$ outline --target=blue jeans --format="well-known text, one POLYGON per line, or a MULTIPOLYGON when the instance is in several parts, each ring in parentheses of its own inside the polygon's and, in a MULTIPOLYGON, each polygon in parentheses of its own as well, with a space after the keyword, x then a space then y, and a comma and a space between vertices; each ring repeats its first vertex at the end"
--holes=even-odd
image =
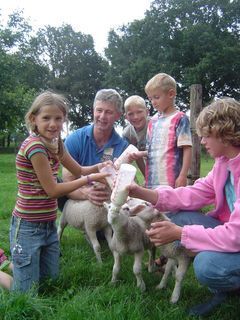
MULTIPOLYGON (((232 253, 209 251, 203 251, 198 253, 194 259, 193 265, 195 274, 198 280, 201 284, 209 287, 212 292, 223 291, 230 291, 235 289, 240 288, 240 253, 232 253)), ((175 214, 171 213, 167 215, 171 220, 173 222, 180 226, 196 224, 198 225, 202 225, 207 228, 213 228, 223 223, 211 217, 199 212, 186 212, 179 212, 175 214)))
POLYGON ((31 222, 13 216, 10 231, 10 243, 13 266, 13 290, 17 290, 24 292, 35 286, 37 288, 38 283, 43 279, 49 277, 53 279, 57 278, 59 271, 59 256, 60 252, 56 226, 54 221, 41 223, 31 222))

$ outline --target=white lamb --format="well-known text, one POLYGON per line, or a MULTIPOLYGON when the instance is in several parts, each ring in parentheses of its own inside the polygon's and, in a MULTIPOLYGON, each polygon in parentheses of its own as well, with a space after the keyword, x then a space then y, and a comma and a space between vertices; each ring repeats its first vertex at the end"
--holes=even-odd
POLYGON ((139 205, 131 209, 130 209, 128 205, 124 205, 121 209, 115 207, 111 204, 105 203, 105 206, 108 210, 108 221, 111 225, 113 230, 113 236, 110 244, 110 248, 114 257, 114 265, 112 271, 112 278, 111 280, 113 283, 117 281, 117 277, 120 270, 120 257, 125 254, 129 254, 134 255, 133 273, 135 274, 137 281, 137 286, 144 292, 146 288, 142 275, 142 261, 144 253, 144 250, 148 250, 149 256, 149 262, 148 269, 150 273, 153 268, 154 262, 152 254, 152 245, 144 231, 150 226, 151 221, 155 218, 158 213, 145 205, 139 205), (140 210, 140 212, 135 216, 130 216, 130 214, 135 213, 140 210))
MULTIPOLYGON (((170 300, 171 303, 177 303, 179 299, 181 291, 182 282, 187 271, 191 261, 191 257, 187 254, 187 250, 183 247, 177 242, 172 242, 159 247, 163 255, 168 258, 165 268, 163 276, 160 282, 156 287, 156 289, 161 289, 165 288, 167 284, 167 280, 171 272, 174 271, 175 279, 175 285, 170 300)), ((165 216, 163 214, 161 220, 167 220, 169 219, 165 216)))
MULTIPOLYGON (((148 249, 150 251, 149 256, 150 257, 149 261, 148 270, 152 272, 153 266, 153 256, 151 248, 153 247, 145 233, 145 230, 150 227, 150 223, 154 221, 169 220, 166 216, 150 206, 146 205, 142 205, 132 209, 130 211, 137 213, 137 216, 128 216, 126 212, 130 209, 125 204, 120 210, 111 204, 109 205, 105 205, 108 209, 108 220, 112 227, 114 232, 110 247, 114 256, 114 264, 112 272, 112 282, 116 282, 118 274, 120 270, 120 256, 124 254, 134 254, 134 262, 133 271, 137 279, 137 285, 143 292, 145 289, 145 284, 142 277, 142 261, 144 249, 148 249)), ((175 303, 179 300, 182 281, 190 263, 191 259, 187 254, 186 250, 175 242, 160 246, 161 253, 168 258, 164 274, 159 285, 155 288, 160 289, 165 288, 167 283, 167 279, 173 268, 175 269, 175 286, 170 299, 171 303, 175 303)))
POLYGON ((73 200, 69 199, 65 204, 60 220, 58 227, 58 236, 60 241, 64 229, 68 224, 76 228, 83 230, 85 234, 93 248, 98 262, 102 263, 101 253, 101 249, 96 233, 97 231, 102 230, 109 246, 112 235, 112 231, 111 227, 108 223, 107 218, 107 209, 103 206, 97 206, 88 200, 73 200))

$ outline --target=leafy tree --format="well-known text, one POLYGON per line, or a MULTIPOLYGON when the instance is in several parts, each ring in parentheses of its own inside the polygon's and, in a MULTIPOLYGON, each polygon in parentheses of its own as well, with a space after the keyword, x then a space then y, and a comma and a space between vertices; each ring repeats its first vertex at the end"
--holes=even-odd
POLYGON ((63 25, 58 28, 47 26, 39 31, 35 40, 37 43, 37 52, 49 67, 51 71, 50 78, 48 82, 48 87, 65 94, 69 101, 71 106, 69 117, 73 127, 80 127, 91 121, 92 107, 93 100, 96 93, 102 86, 108 66, 107 62, 100 56, 96 53, 92 36, 83 34, 80 32, 75 32, 70 25, 63 25))
POLYGON ((33 97, 34 93, 42 86, 48 72, 46 68, 39 65, 30 57, 23 54, 23 53, 29 42, 32 29, 23 18, 20 12, 16 12, 9 16, 9 17, 6 27, 0 26, 0 79, 1 83, 0 90, 0 134, 2 138, 2 144, 5 145, 5 139, 6 137, 9 145, 11 133, 24 131, 24 116, 27 107, 25 102, 29 96, 33 97))
POLYGON ((227 95, 239 98, 240 62, 238 57, 240 53, 239 36, 239 26, 240 8, 238 0, 156 0, 151 3, 151 8, 145 14, 145 18, 122 27, 117 30, 111 30, 109 34, 109 44, 105 51, 106 56, 110 62, 109 74, 107 78, 117 86, 121 87, 127 95, 134 94, 144 95, 144 87, 149 78, 159 72, 165 72, 171 74, 177 81, 179 85, 178 99, 180 104, 187 103, 189 94, 188 89, 191 84, 200 82, 203 86, 204 99, 207 100, 216 95, 227 95))

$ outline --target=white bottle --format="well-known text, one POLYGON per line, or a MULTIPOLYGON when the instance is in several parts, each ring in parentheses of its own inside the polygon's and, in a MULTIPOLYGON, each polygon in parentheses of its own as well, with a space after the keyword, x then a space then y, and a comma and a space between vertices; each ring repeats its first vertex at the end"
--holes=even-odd
POLYGON ((99 171, 102 172, 110 174, 110 175, 105 178, 107 182, 111 189, 111 190, 113 189, 113 185, 116 178, 117 172, 113 166, 111 165, 106 165, 106 166, 100 169, 99 171))
POLYGON ((133 165, 127 164, 121 164, 119 171, 118 170, 117 175, 114 187, 111 196, 111 201, 114 205, 116 207, 120 207, 127 201, 128 193, 127 187, 132 183, 135 177, 137 169, 133 165))
POLYGON ((115 160, 114 165, 117 169, 119 169, 121 164, 125 163, 129 163, 129 154, 134 153, 139 151, 134 145, 130 144, 120 156, 115 160))

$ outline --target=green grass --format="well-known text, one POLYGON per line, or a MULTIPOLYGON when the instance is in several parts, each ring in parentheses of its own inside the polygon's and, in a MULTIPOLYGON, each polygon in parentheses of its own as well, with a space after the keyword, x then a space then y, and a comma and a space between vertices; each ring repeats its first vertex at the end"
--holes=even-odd
MULTIPOLYGON (((136 286, 136 282, 132 272, 133 257, 123 257, 119 283, 114 287, 110 283, 113 259, 106 243, 102 243, 103 266, 99 266, 96 262, 93 252, 80 232, 67 226, 63 234, 61 248, 62 255, 60 268, 61 270, 59 280, 53 283, 46 284, 37 297, 30 294, 9 293, 0 289, 0 319, 9 320, 15 319, 20 320, 24 319, 65 320, 85 319, 98 320, 110 320, 115 319, 119 320, 166 319, 177 320, 190 319, 186 314, 186 309, 190 306, 206 299, 210 294, 207 289, 199 285, 194 276, 192 267, 190 268, 183 284, 182 295, 177 305, 171 305, 169 301, 174 282, 171 278, 168 288, 163 291, 156 291, 155 286, 160 282, 160 275, 156 273, 150 274, 144 268, 144 277, 148 290, 142 294, 136 286)), ((16 196, 16 185, 14 155, 5 154, 0 156, 0 179, 1 183, 0 214, 0 245, 9 255, 9 247, 8 232, 10 219, 16 196)), ((239 319, 238 304, 238 299, 234 298, 225 303, 208 319, 219 320, 239 319)), ((213 162, 204 158, 202 165, 202 175, 209 170, 213 162)))

